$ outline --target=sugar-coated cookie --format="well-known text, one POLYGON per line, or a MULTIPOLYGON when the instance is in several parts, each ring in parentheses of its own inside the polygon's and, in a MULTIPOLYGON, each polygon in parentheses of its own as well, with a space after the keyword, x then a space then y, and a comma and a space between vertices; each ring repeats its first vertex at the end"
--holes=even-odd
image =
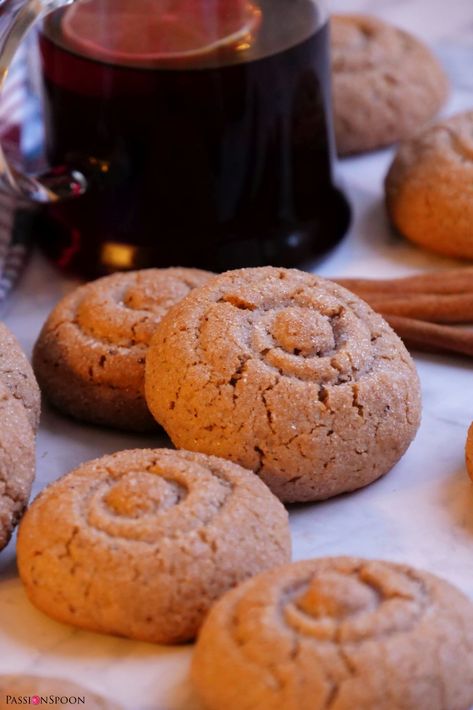
POLYGON ((149 408, 177 446, 229 459, 257 472, 282 501, 304 501, 322 499, 366 485, 388 471, 403 454, 416 433, 420 417, 420 389, 415 367, 403 344, 387 323, 356 295, 329 281, 298 270, 267 267, 226 272, 190 294, 163 318, 149 347, 146 369, 146 394, 149 408))
POLYGON ((212 603, 226 591, 250 576, 290 559, 290 538, 287 513, 280 503, 254 474, 228 461, 189 452, 160 449, 125 451, 84 464, 44 490, 29 508, 20 526, 17 550, 19 572, 29 597, 38 608, 57 620, 87 629, 158 643, 180 643, 194 637, 212 603))
POLYGON ((30 364, 17 340, 5 325, 0 322, 0 380, 10 391, 15 398, 21 400, 27 412, 31 427, 36 431, 39 423, 40 411, 40 391, 30 364))
POLYGON ((473 702, 473 604, 458 590, 440 578, 404 565, 340 557, 298 562, 261 574, 228 593, 213 607, 200 632, 193 659, 192 672, 193 682, 208 710, 407 710, 469 710, 473 702))
POLYGON ((39 423, 40 409, 40 392, 30 365, 17 340, 4 324, 0 322, 0 550, 6 546, 16 525, 28 502, 35 471, 35 432, 39 423))
POLYGON ((21 516, 27 504, 34 476, 35 466, 35 437, 25 408, 21 399, 17 399, 3 383, 0 375, 0 550, 4 548, 10 539, 13 530, 21 516))
POLYGON ((78 419, 128 430, 145 431, 156 426, 147 408, 143 393, 144 383, 144 364, 148 344, 156 326, 167 310, 193 289, 210 278, 210 273, 194 269, 170 268, 112 274, 81 286, 59 302, 46 321, 35 347, 33 363, 42 390, 52 404, 62 411, 78 419))
POLYGON ((440 65, 427 47, 420 41, 408 33, 374 17, 359 15, 335 15, 332 19, 332 71, 335 131, 338 151, 342 155, 380 148, 411 135, 436 115, 445 100, 448 90, 448 82, 440 65))
POLYGON ((471 186, 473 178, 473 111, 459 114, 429 127, 401 145, 387 175, 385 183, 387 211, 393 224, 404 236, 421 246, 447 256, 473 259, 473 202, 471 198, 471 186))
POLYGON ((46 704, 50 704, 56 707, 65 706, 70 708, 77 705, 85 710, 121 710, 121 706, 92 692, 87 688, 62 678, 46 678, 38 676, 13 674, 15 675, 0 675, 0 710, 11 710, 12 706, 23 705, 40 706, 46 704), (42 698, 47 699, 43 704, 42 698))

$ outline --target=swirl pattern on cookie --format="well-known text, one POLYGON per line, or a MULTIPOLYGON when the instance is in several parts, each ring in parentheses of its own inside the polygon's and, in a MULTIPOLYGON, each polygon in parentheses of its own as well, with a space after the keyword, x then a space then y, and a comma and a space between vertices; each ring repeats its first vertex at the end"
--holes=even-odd
POLYGON ((0 380, 10 391, 13 397, 21 401, 27 413, 29 421, 33 431, 37 430, 39 424, 40 410, 40 391, 31 367, 17 340, 4 324, 0 322, 0 380))
POLYGON ((359 298, 335 284, 304 272, 269 267, 228 272, 192 293, 163 319, 149 348, 146 373, 146 394, 149 408, 177 446, 227 458, 257 472, 282 501, 321 499, 365 485, 393 467, 416 433, 420 414, 419 382, 410 355, 386 322, 359 298))
POLYGON ((332 19, 332 68, 334 103, 334 120, 337 146, 339 153, 346 154, 375 149, 410 136, 436 115, 444 102, 448 91, 448 83, 445 75, 437 60, 423 43, 408 33, 373 17, 360 15, 334 15, 332 19))
POLYGON ((230 462, 194 453, 161 449, 125 451, 84 464, 46 489, 30 507, 19 529, 18 560, 20 575, 32 602, 50 616, 76 626, 153 642, 170 643, 192 639, 213 601, 239 582, 260 571, 290 559, 290 540, 286 510, 255 475, 230 462))
POLYGON ((148 344, 158 323, 166 312, 194 288, 210 279, 211 273, 194 269, 170 268, 113 274, 80 287, 60 301, 45 323, 34 350, 34 368, 42 389, 48 398, 58 409, 79 419, 129 430, 146 431, 156 426, 148 410, 144 397, 144 365, 148 344))
POLYGON ((460 592, 443 580, 404 565, 348 558, 325 558, 286 565, 258 576, 225 595, 211 611, 201 631, 194 656, 192 674, 195 685, 209 710, 241 708, 241 697, 245 697, 245 710, 352 710, 356 708, 383 710, 446 710, 468 710, 473 700, 473 604, 460 592))

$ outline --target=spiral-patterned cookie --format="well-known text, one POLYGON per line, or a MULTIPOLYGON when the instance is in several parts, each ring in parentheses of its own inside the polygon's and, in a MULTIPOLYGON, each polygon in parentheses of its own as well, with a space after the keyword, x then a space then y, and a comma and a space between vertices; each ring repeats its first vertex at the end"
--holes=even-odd
POLYGON ((77 705, 88 710, 124 710, 121 706, 91 691, 87 688, 62 678, 48 678, 37 676, 12 674, 14 675, 0 675, 0 710, 11 710, 12 706, 20 704, 36 706, 50 704, 56 707, 65 706, 69 708, 77 705))
POLYGON ((35 345, 33 363, 42 390, 52 404, 62 411, 81 420, 129 430, 144 431, 153 429, 156 425, 148 410, 144 397, 144 365, 148 344, 159 321, 167 311, 193 289, 209 280, 211 273, 194 269, 171 268, 119 273, 104 277, 80 287, 60 301, 48 318, 35 345))
POLYGON ((4 548, 8 542, 14 529, 26 506, 31 490, 35 468, 35 437, 28 417, 28 413, 21 399, 17 399, 3 383, 0 375, 0 550, 4 548))
POLYGON ((32 430, 36 431, 39 423, 40 411, 40 391, 31 367, 17 340, 4 324, 0 322, 0 380, 10 391, 14 398, 21 401, 27 413, 32 430))
POLYGON ((443 580, 405 565, 340 557, 298 562, 262 574, 226 594, 212 609, 201 630, 194 655, 192 670, 193 681, 208 710, 388 710, 468 710, 473 702, 473 604, 459 591, 443 580))
POLYGON ((354 153, 381 147, 411 135, 434 116, 440 109, 447 95, 448 85, 446 77, 438 62, 426 46, 409 34, 376 18, 358 15, 340 15, 332 17, 332 68, 335 130, 338 151, 342 154, 354 153))
POLYGON ((158 643, 175 643, 193 638, 212 603, 226 591, 248 577, 290 559, 290 538, 287 513, 279 502, 255 475, 228 461, 189 452, 160 449, 125 451, 84 464, 47 488, 31 505, 20 526, 17 551, 20 576, 33 603, 52 618, 84 628, 158 643))
POLYGON ((356 296, 334 283, 300 271, 266 267, 227 272, 190 294, 161 321, 149 349, 146 371, 146 394, 149 407, 177 447, 228 458, 257 472, 282 501, 319 500, 366 485, 389 470, 400 458, 416 433, 420 415, 419 383, 413 362, 404 346, 385 321, 356 296))
POLYGON ((402 144, 388 172, 385 183, 387 209, 394 226, 406 237, 420 246, 444 255, 468 259, 473 259, 473 205, 471 197, 471 185, 473 177, 473 111, 467 111, 434 124, 402 144))

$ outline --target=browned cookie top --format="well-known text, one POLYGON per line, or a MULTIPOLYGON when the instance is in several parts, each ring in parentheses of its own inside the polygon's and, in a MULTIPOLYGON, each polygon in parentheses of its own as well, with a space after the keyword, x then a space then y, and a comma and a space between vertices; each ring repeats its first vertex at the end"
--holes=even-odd
POLYGON ((81 286, 60 301, 47 320, 36 344, 34 354, 35 371, 44 393, 58 408, 81 419, 128 429, 146 430, 154 426, 143 397, 144 381, 144 365, 148 344, 158 323, 166 312, 194 288, 202 284, 210 278, 210 273, 193 269, 169 268, 113 274, 81 286))
POLYGON ((444 72, 428 48, 421 42, 408 33, 373 17, 358 15, 335 15, 332 19, 332 61, 335 129, 338 149, 341 154, 353 153, 383 146, 409 136, 437 113, 446 97, 448 85, 444 72))
POLYGON ((402 234, 422 246, 445 255, 473 259, 473 205, 471 197, 471 187, 473 176, 473 111, 466 111, 431 125, 412 138, 402 143, 386 177, 386 201, 388 212, 394 224, 402 234))
POLYGON ((245 697, 245 710, 325 710, 329 708, 340 710, 469 710, 473 700, 473 605, 463 594, 443 580, 405 565, 340 557, 299 562, 264 573, 227 594, 212 609, 201 631, 194 656, 192 673, 194 681, 209 710, 240 710, 240 697, 245 697))
POLYGON ((39 424, 40 408, 40 391, 29 362, 16 339, 6 326, 0 322, 0 381, 5 384, 15 398, 21 400, 27 412, 30 424, 35 432, 39 424))
POLYGON ((255 475, 227 461, 189 452, 158 449, 125 451, 86 463, 47 488, 31 505, 20 526, 17 550, 20 575, 34 604, 54 618, 80 627, 161 643, 177 642, 193 638, 212 602, 235 584, 260 571, 290 559, 290 538, 286 510, 255 475))
POLYGON ((419 385, 413 362, 399 338, 382 318, 358 297, 332 282, 301 271, 267 267, 226 272, 195 291, 169 312, 158 328, 148 351, 146 374, 146 395, 151 410, 177 446, 225 457, 256 471, 282 500, 307 500, 326 497, 362 486, 390 468, 409 444, 418 426, 420 413, 419 385))

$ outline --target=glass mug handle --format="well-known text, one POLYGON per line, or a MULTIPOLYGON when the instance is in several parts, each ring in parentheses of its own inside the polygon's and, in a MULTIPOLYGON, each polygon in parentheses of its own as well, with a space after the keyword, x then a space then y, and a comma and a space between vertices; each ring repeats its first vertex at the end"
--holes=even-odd
MULTIPOLYGON (((40 176, 30 176, 18 170, 9 163, 0 144, 0 180, 1 184, 15 194, 34 202, 47 203, 56 202, 61 199, 78 196, 84 193, 87 187, 87 180, 81 172, 63 167, 54 168, 40 176)), ((16 52, 24 37, 33 24, 51 12, 62 7, 72 4, 78 0, 25 0, 0 0, 0 100, 11 63, 16 52)))

